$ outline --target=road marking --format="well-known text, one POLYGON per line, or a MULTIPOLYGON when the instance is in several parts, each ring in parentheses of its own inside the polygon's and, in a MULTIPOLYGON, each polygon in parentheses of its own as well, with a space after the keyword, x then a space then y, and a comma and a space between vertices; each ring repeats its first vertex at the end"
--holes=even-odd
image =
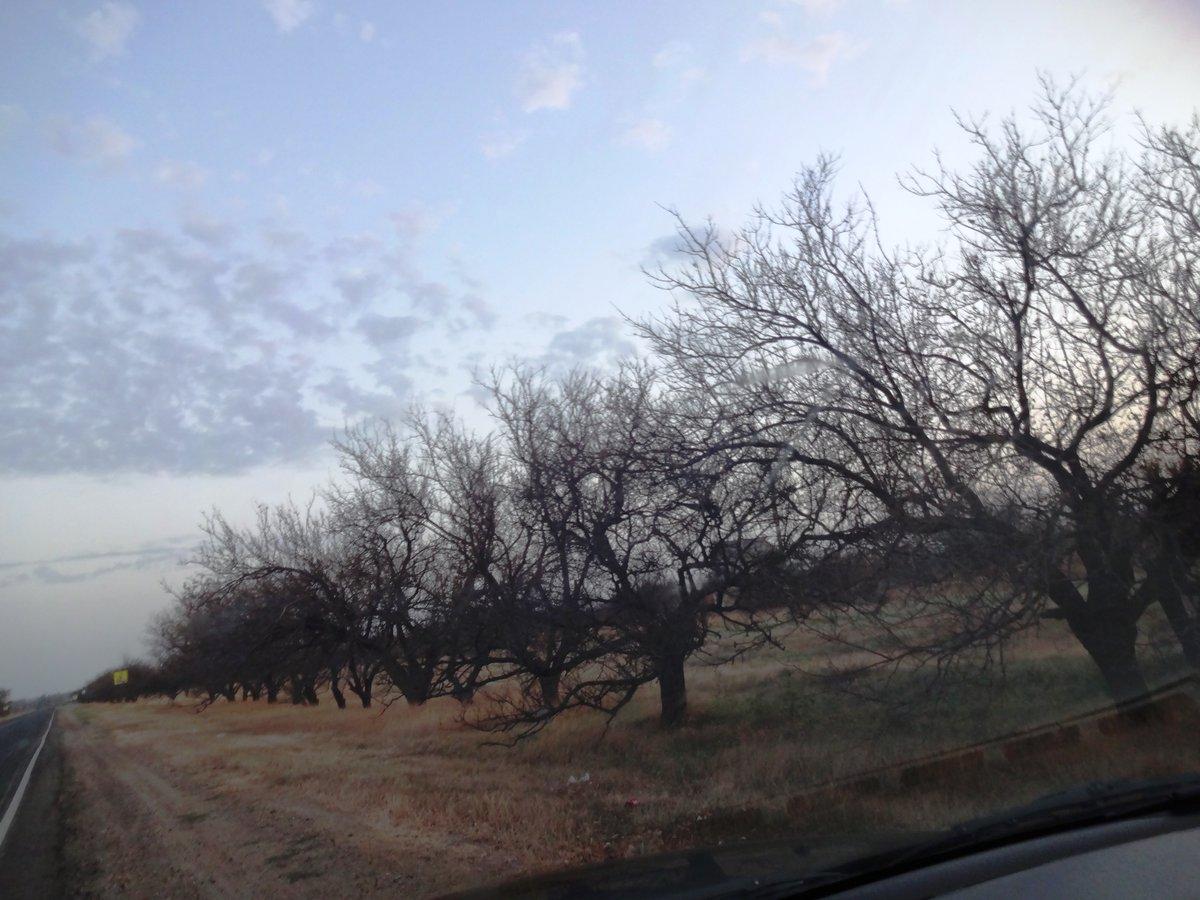
POLYGON ((53 710, 50 719, 39 743, 30 760, 28 765, 3 817, 0 821, 0 848, 2 848, 21 801, 30 781, 34 767, 47 738, 53 722, 54 713, 53 710))

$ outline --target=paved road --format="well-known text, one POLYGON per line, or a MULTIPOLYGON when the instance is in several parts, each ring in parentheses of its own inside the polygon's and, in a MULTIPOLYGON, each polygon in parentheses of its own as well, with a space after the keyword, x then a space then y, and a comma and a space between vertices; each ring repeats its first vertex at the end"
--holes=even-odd
MULTIPOLYGON (((0 898, 38 898, 66 896, 62 853, 63 838, 59 804, 62 776, 62 764, 58 746, 57 728, 52 729, 39 756, 21 803, 0 849, 0 898)), ((52 710, 40 710, 0 723, 0 820, 4 816, 51 719, 52 710)))
POLYGON ((39 744, 52 714, 51 708, 31 712, 0 722, 0 818, 8 810, 10 802, 27 768, 29 761, 39 744))

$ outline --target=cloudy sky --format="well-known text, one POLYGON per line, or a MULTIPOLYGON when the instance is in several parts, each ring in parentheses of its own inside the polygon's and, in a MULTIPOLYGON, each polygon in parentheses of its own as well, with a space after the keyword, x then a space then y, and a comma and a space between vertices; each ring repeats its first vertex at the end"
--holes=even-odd
POLYGON ((303 496, 330 475, 329 434, 360 417, 395 415, 416 398, 483 419, 470 388, 474 368, 523 356, 554 366, 605 365, 636 349, 620 320, 663 303, 640 271, 670 257, 672 225, 663 207, 735 227, 756 201, 777 197, 797 168, 823 150, 841 152, 846 179, 869 189, 898 236, 929 237, 930 217, 896 189, 892 174, 944 147, 952 160, 961 150, 949 110, 1005 112, 1029 102, 1038 68, 1116 88, 1119 107, 1178 120, 1200 101, 1200 3, 1195 0, 969 0, 758 0, 751 2, 336 3, 332 0, 235 0, 189 4, 123 0, 10 0, 0 5, 0 684, 23 696, 72 688, 125 654, 143 654, 145 621, 165 603, 161 581, 179 582, 202 511, 216 505, 239 519, 255 502, 303 496))

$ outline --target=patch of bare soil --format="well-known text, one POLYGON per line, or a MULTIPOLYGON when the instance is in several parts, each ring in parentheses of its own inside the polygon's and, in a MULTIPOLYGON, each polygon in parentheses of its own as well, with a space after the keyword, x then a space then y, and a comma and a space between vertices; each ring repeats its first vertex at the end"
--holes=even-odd
POLYGON ((154 741, 154 732, 120 731, 98 718, 65 711, 60 720, 68 766, 67 807, 70 834, 67 851, 79 895, 98 897, 271 897, 408 896, 432 894, 450 887, 459 864, 450 853, 436 854, 416 836, 408 845, 394 832, 381 844, 369 823, 341 820, 319 805, 304 803, 301 796, 274 797, 252 785, 228 785, 217 767, 205 771, 173 763, 170 741, 154 741))

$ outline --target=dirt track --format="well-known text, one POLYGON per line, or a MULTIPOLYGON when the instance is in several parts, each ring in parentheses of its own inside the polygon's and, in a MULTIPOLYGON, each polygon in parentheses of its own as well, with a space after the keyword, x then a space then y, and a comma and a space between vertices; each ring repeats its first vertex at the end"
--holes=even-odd
POLYGON ((171 763, 169 747, 93 724, 68 711, 61 718, 63 743, 70 766, 65 800, 71 832, 68 853, 77 891, 84 896, 163 897, 295 897, 429 894, 443 888, 446 874, 429 854, 414 846, 411 855, 395 853, 395 845, 372 847, 370 828, 346 822, 337 827, 325 809, 270 797, 241 785, 233 791, 218 777, 199 777, 171 763))

